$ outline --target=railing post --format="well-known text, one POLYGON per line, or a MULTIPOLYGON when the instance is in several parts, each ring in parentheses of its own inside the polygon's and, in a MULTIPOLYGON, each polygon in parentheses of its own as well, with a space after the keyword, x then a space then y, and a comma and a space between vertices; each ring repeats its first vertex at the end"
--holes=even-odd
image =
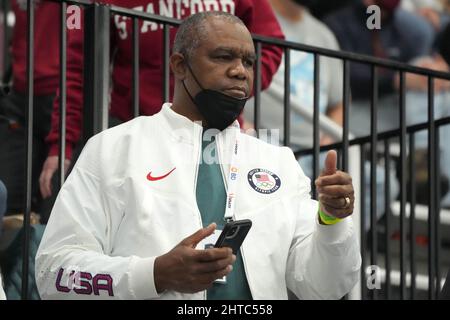
POLYGON ((139 70, 140 64, 140 55, 139 48, 140 50, 139 33, 140 35, 139 26, 139 21, 137 18, 133 18, 133 22, 132 31, 133 34, 132 39, 133 65, 132 70, 133 68, 132 77, 132 96, 133 112, 132 110, 133 117, 138 117, 140 112, 140 107, 139 103, 140 99, 140 74, 139 70))
POLYGON ((261 58, 262 46, 261 42, 255 42, 256 53, 257 59, 255 68, 254 93, 254 126, 257 138, 259 137, 259 133, 261 121, 260 116, 261 118, 261 91, 262 79, 261 81, 262 73, 262 63, 261 58))
MULTIPOLYGON (((361 172, 361 158, 360 160, 361 146, 359 145, 350 146, 347 153, 348 157, 348 172, 352 177, 355 195, 354 193, 355 199, 359 199, 363 190, 361 190, 361 174, 364 174, 364 171, 361 172)), ((358 228, 361 224, 361 201, 355 201, 353 214, 352 215, 353 223, 356 236, 359 242, 359 248, 362 248, 361 237, 364 233, 364 229, 358 228)), ((350 292, 348 296, 349 300, 362 300, 362 286, 366 285, 364 278, 360 278, 358 282, 355 286, 350 292)))
POLYGON ((162 98, 163 96, 163 101, 161 102, 165 103, 169 101, 170 97, 170 68, 169 64, 170 56, 170 27, 168 24, 164 24, 163 33, 163 60, 162 58, 163 66, 163 93, 162 98))
POLYGON ((428 215, 428 236, 429 240, 428 247, 428 273, 429 277, 428 296, 429 300, 434 300, 436 287, 435 278, 435 253, 436 255, 435 246, 435 234, 436 200, 435 194, 436 190, 436 183, 435 185, 436 173, 435 161, 436 153, 436 141, 435 112, 435 106, 434 95, 435 85, 434 80, 430 75, 428 78, 428 189, 429 208, 428 215))
POLYGON ((406 86, 405 73, 401 71, 400 74, 400 97, 399 102, 400 134, 399 138, 400 142, 400 161, 401 165, 400 174, 400 299, 402 300, 406 299, 406 226, 406 202, 407 188, 406 145, 406 139, 407 135, 406 124, 405 102, 406 86))
POLYGON ((66 104, 67 90, 66 86, 67 82, 66 80, 67 62, 67 35, 66 22, 67 2, 61 2, 60 7, 60 77, 60 89, 59 110, 60 114, 59 123, 59 130, 60 134, 59 145, 59 163, 58 174, 59 172, 58 181, 58 190, 60 190, 64 182, 65 178, 65 170, 64 165, 65 161, 66 139, 66 104))
POLYGON ((108 127, 108 102, 109 80, 110 52, 110 7, 105 5, 93 4, 85 8, 84 33, 84 93, 83 141, 85 144, 90 137, 100 132, 108 127))
POLYGON ((32 0, 27 0, 27 72, 27 96, 26 127, 26 159, 25 157, 26 182, 24 189, 26 197, 25 200, 25 209, 23 225, 24 231, 22 254, 22 266, 21 299, 28 300, 29 283, 29 279, 28 275, 29 271, 29 252, 30 246, 31 222, 32 184, 32 166, 33 144, 33 116, 34 102, 33 98, 34 94, 34 14, 34 4, 32 0))
MULTIPOLYGON (((313 147, 314 151, 313 156, 313 179, 315 179, 319 177, 320 166, 319 162, 320 152, 320 130, 319 126, 320 100, 320 58, 318 54, 314 54, 314 77, 313 83, 314 87, 313 102, 313 147)), ((313 198, 317 199, 318 194, 313 180, 312 182, 312 192, 313 198)))
MULTIPOLYGON (((377 238, 378 234, 377 215, 377 188, 376 190, 377 178, 376 172, 377 164, 377 146, 378 142, 377 135, 377 122, 378 114, 377 110, 378 104, 378 70, 374 64, 371 67, 372 94, 371 98, 370 115, 371 122, 370 129, 371 134, 370 163, 370 241, 370 259, 372 267, 378 265, 378 249, 377 238)), ((372 289, 370 293, 372 300, 377 300, 377 293, 376 289, 372 289)), ((364 170, 362 174, 366 174, 364 170)))
POLYGON ((284 106, 284 145, 290 147, 290 143, 291 121, 291 109, 290 98, 291 100, 290 79, 291 75, 290 68, 290 49, 284 48, 285 69, 284 70, 284 102, 283 100, 284 106))

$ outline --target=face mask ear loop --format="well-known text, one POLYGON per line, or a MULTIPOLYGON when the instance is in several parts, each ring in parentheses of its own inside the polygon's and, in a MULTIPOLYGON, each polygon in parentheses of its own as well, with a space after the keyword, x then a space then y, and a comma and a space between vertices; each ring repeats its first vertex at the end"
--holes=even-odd
POLYGON ((186 61, 186 64, 189 70, 195 81, 200 88, 200 89, 204 90, 203 86, 202 86, 193 72, 191 66, 189 65, 191 64, 186 61))
MULTIPOLYGON (((186 65, 198 86, 203 90, 203 87, 202 87, 197 79, 194 74, 190 65, 187 61, 187 59, 185 59, 185 61, 186 65)), ((195 101, 193 97, 187 88, 186 83, 185 85, 185 80, 182 80, 182 84, 186 92, 193 103, 195 105, 196 105, 195 101)), ((185 54, 182 55, 185 56, 185 54)))
POLYGON ((187 88, 185 84, 185 82, 186 81, 182 80, 182 84, 186 92, 193 103, 195 106, 196 104, 192 96, 187 88))

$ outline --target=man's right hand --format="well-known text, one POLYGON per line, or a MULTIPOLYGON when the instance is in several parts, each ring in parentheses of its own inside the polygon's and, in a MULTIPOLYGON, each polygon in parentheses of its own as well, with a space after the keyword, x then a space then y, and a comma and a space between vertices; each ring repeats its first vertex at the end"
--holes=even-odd
MULTIPOLYGON (((52 193, 52 189, 51 182, 53 175, 58 168, 59 164, 59 156, 49 156, 44 163, 42 171, 39 180, 41 194, 44 199, 50 197, 52 193)), ((71 162, 69 159, 65 159, 64 164, 64 174, 66 175, 71 162)))
POLYGON ((183 293, 195 293, 210 288, 215 280, 227 275, 232 271, 232 265, 235 261, 236 257, 230 248, 214 248, 203 250, 199 250, 195 249, 196 245, 203 239, 212 234, 216 228, 216 224, 212 224, 207 227, 199 230, 182 241, 168 253, 156 258, 154 266, 154 276, 156 289, 159 294, 166 290, 171 290, 183 293))

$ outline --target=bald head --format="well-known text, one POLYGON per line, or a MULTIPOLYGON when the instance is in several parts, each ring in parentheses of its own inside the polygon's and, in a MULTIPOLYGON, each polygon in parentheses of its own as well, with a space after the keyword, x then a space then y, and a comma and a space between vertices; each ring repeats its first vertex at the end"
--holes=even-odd
POLYGON ((201 42, 207 39, 208 35, 208 31, 207 24, 212 20, 218 20, 234 24, 238 24, 247 29, 244 23, 237 17, 228 13, 220 11, 209 11, 207 12, 200 12, 189 17, 183 21, 178 30, 174 41, 173 50, 174 53, 182 53, 188 60, 192 57, 194 50, 200 46, 201 42))

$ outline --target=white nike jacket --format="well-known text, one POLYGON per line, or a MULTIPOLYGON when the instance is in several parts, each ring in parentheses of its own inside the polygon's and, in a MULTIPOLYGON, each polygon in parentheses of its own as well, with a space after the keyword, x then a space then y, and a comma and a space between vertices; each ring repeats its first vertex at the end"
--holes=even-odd
MULTIPOLYGON (((98 134, 89 140, 70 175, 60 191, 36 257, 36 281, 42 299, 84 299, 88 298, 151 299, 206 299, 206 292, 187 294, 169 291, 159 294, 155 290, 153 271, 155 258, 168 252, 182 240, 202 227, 201 216, 196 204, 196 179, 201 150, 202 127, 173 111, 167 103, 155 116, 138 118, 98 134)), ((240 151, 239 173, 235 206, 235 219, 251 219, 253 225, 241 248, 246 275, 253 299, 287 299, 287 287, 301 299, 338 299, 350 291, 358 280, 361 260, 351 216, 337 225, 327 226, 318 224, 318 203, 310 198, 310 180, 305 176, 289 148, 274 146, 240 133, 240 151)), ((234 140, 230 130, 225 130, 216 136, 218 155, 221 162, 222 173, 228 173, 234 140)))

